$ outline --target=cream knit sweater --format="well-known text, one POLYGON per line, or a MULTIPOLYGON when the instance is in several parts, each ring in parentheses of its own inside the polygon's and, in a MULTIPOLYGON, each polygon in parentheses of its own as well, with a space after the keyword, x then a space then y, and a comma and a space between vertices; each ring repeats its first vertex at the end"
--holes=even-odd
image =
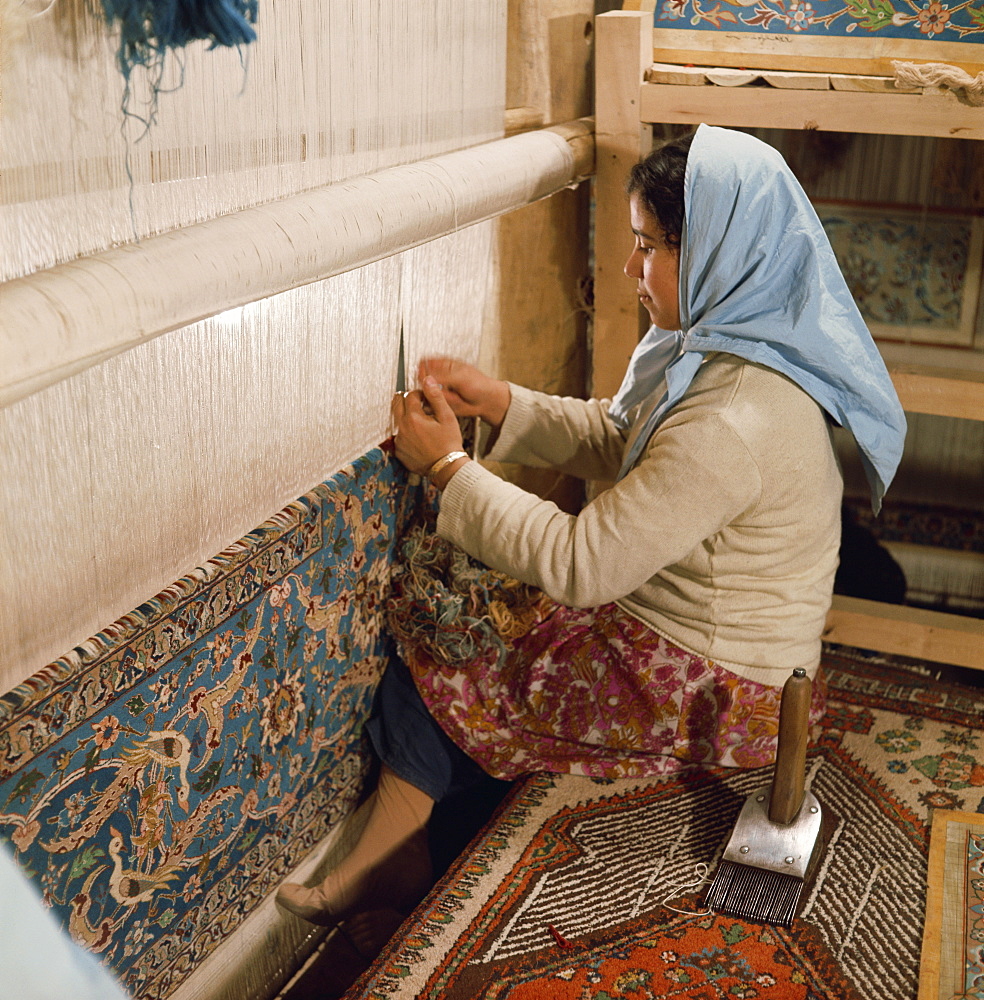
MULTIPOLYGON (((842 482, 824 413, 810 397, 785 376, 728 354, 713 354, 705 361, 684 397, 660 425, 632 472, 573 516, 498 477, 473 461, 456 472, 442 495, 437 531, 487 565, 540 588, 561 604, 588 608, 612 601, 675 643, 754 681, 780 685, 793 667, 805 667, 812 676, 819 662, 822 631, 830 602, 839 545, 842 482)), ((512 386, 512 402, 489 458, 564 471, 588 479, 613 480, 619 468, 626 439, 607 416, 608 402, 556 397, 512 386)))

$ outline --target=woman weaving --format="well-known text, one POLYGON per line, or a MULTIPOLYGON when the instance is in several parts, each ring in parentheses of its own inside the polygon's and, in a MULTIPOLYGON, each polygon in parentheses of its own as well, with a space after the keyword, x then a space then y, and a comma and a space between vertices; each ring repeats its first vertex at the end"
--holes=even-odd
MULTIPOLYGON (((305 919, 328 923, 372 906, 415 903, 429 883, 424 828, 434 803, 485 772, 507 780, 536 770, 607 777, 660 775, 695 763, 755 767, 773 761, 780 689, 794 667, 816 676, 838 554, 842 482, 831 439, 831 420, 849 429, 856 439, 877 507, 901 456, 905 425, 898 399, 808 199, 778 153, 747 134, 702 125, 694 134, 664 144, 632 170, 627 186, 634 246, 625 268, 654 324, 635 350, 621 389, 612 402, 553 397, 488 377, 467 363, 440 358, 421 362, 421 390, 394 397, 395 454, 411 472, 427 475, 441 494, 436 533, 486 566, 527 585, 529 612, 519 635, 502 636, 508 655, 449 663, 425 643, 401 642, 402 663, 387 668, 368 730, 384 766, 366 829, 354 851, 315 889, 285 884, 278 901, 305 919), (492 434, 488 457, 616 483, 574 516, 504 481, 465 456, 457 417, 479 416, 492 434)), ((815 684, 811 722, 823 712, 823 684, 815 684)))

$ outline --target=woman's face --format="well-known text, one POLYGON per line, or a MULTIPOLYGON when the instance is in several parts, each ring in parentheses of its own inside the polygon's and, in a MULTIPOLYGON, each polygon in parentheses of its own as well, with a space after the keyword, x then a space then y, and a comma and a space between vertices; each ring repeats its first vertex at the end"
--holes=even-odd
POLYGON ((642 204, 638 195, 634 192, 629 198, 631 226, 635 239, 635 245, 624 267, 625 273, 637 281, 637 292, 654 325, 665 330, 676 330, 680 328, 678 288, 679 280, 679 250, 667 247, 660 228, 654 217, 642 204))

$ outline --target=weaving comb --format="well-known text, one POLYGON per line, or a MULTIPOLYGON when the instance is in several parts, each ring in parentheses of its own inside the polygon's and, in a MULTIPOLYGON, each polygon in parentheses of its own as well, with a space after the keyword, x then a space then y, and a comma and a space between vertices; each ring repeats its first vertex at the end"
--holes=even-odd
POLYGON ((778 743, 772 786, 753 791, 747 798, 738 817, 706 899, 708 908, 737 917, 790 927, 820 835, 822 816, 821 804, 805 787, 806 748, 812 684, 804 669, 797 668, 784 684, 781 698, 778 743))

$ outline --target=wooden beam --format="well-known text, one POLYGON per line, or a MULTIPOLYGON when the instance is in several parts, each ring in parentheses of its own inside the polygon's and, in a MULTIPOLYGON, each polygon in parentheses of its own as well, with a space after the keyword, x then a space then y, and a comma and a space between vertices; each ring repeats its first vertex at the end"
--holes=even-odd
MULTIPOLYGON (((730 32, 723 23, 722 30, 712 31, 683 27, 678 20, 672 28, 657 27, 659 20, 653 26, 653 60, 702 66, 755 67, 759 69, 894 76, 894 61, 942 62, 964 70, 973 78, 983 69, 981 45, 935 40, 928 44, 930 35, 923 35, 921 39, 866 37, 863 43, 856 37, 810 34, 797 36, 796 32, 730 32)), ((625 6, 646 6, 652 17, 656 0, 625 0, 625 6)), ((755 0, 744 0, 742 6, 751 7, 755 0)))
POLYGON ((984 372, 917 365, 891 365, 889 371, 904 410, 908 412, 932 414, 980 421, 984 421, 984 372))
POLYGON ((594 294, 595 320, 593 336, 591 394, 597 397, 613 396, 617 390, 640 334, 639 307, 634 284, 622 271, 632 245, 624 186, 628 172, 648 146, 640 119, 639 92, 643 69, 652 62, 652 38, 651 15, 637 11, 613 11, 598 16, 595 21, 596 66, 604 69, 596 74, 596 190, 594 294))
POLYGON ((506 108, 504 115, 504 128, 507 136, 544 127, 544 115, 539 109, 528 107, 518 107, 516 108, 506 108))
POLYGON ((218 313, 357 268, 565 191, 593 172, 592 119, 580 119, 363 175, 234 212, 72 260, 0 284, 0 409, 142 344, 218 313), (179 297, 160 291, 160 274, 170 271, 186 275, 179 297), (188 262, 207 261, 208 267, 188 267, 188 262), (558 136, 567 143, 568 151, 558 146, 558 136))
POLYGON ((595 129, 594 118, 585 117, 545 127, 542 131, 555 133, 566 140, 574 156, 573 183, 595 174, 596 152, 595 129))
POLYGON ((825 641, 937 662, 984 670, 984 621, 964 616, 835 595, 823 637, 825 641))
POLYGON ((761 86, 727 88, 645 84, 641 88, 640 104, 643 122, 703 123, 726 126, 776 128, 984 139, 984 108, 962 104, 951 93, 893 94, 841 91, 837 90, 804 92, 761 86))

